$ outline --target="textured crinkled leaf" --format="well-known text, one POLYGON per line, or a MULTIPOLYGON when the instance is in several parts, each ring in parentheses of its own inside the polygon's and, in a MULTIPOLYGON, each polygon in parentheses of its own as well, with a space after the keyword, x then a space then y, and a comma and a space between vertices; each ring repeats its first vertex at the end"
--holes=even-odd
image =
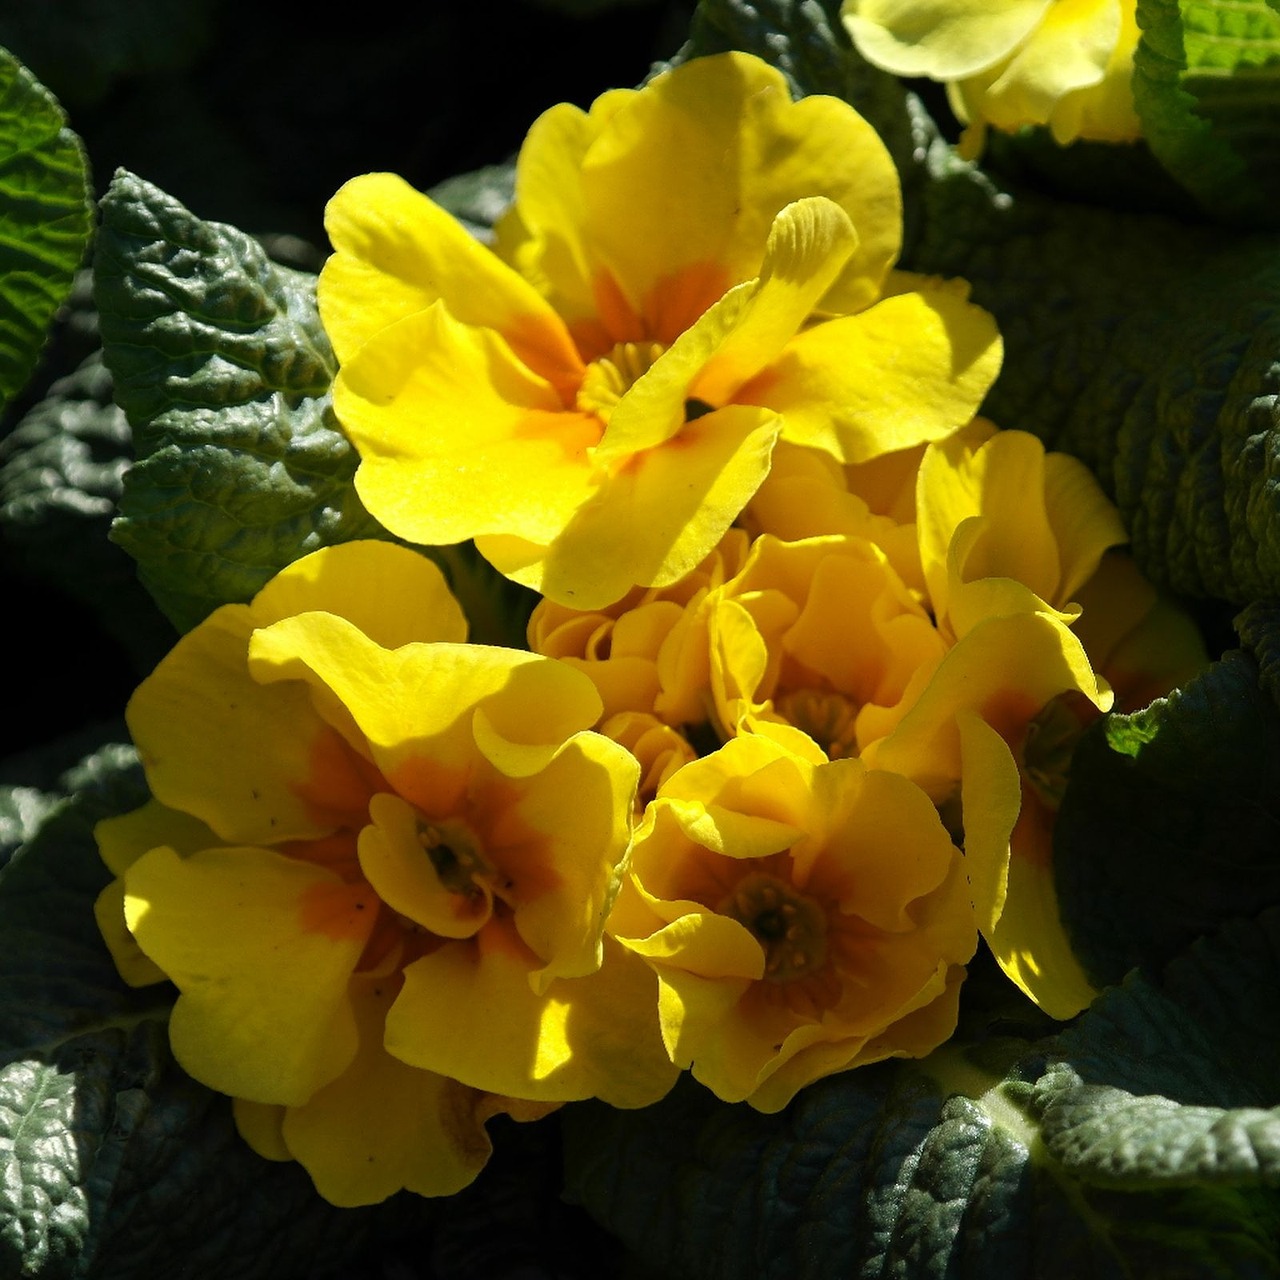
POLYGON ((141 579, 176 625, 186 630, 223 602, 247 600, 282 566, 321 546, 382 533, 356 497, 351 481, 358 459, 335 421, 327 398, 334 362, 315 308, 313 277, 272 264, 256 242, 231 227, 201 221, 155 187, 121 171, 104 199, 94 276, 106 358, 115 381, 116 398, 132 425, 138 461, 127 477, 114 538, 137 559, 141 579))
POLYGON ((40 821, 26 824, 29 835, 0 875, 0 1151, 6 1175, 0 1182, 0 1276, 22 1280, 136 1280, 180 1274, 187 1280, 289 1280, 367 1253, 371 1241, 424 1221, 432 1207, 407 1196, 374 1210, 340 1211, 320 1200, 300 1166, 263 1161, 237 1135, 228 1101, 192 1081, 171 1061, 165 1020, 173 992, 166 984, 132 991, 119 980, 93 920, 93 901, 109 874, 98 858, 91 830, 97 819, 137 806, 147 795, 132 747, 107 747, 63 776, 40 821))
POLYGON ((77 136, 66 127, 63 112, 49 92, 7 51, 0 48, 0 255, 0 408, 27 382, 41 351, 53 316, 69 292, 86 250, 92 225, 92 208, 86 159, 77 136))
POLYGON ((1002 427, 1034 431, 1049 445, 1081 457, 1116 502, 1130 532, 1134 556, 1147 575, 1181 593, 1244 602, 1280 594, 1280 505, 1274 498, 1280 475, 1280 238, 1228 235, 1217 229, 1054 202, 1030 194, 995 191, 983 174, 934 150, 936 180, 926 186, 922 232, 903 257, 908 268, 969 279, 974 301, 994 313, 1006 345, 1002 372, 982 409, 1002 427))
POLYGON ((1255 601, 1246 607, 1234 620, 1234 625, 1242 643, 1257 661, 1259 683, 1280 706, 1280 603, 1273 601, 1255 601))
POLYGON ((1266 0, 1137 0, 1138 20, 1143 32, 1134 60, 1133 93, 1147 143, 1162 165, 1213 215, 1263 226, 1280 227, 1280 142, 1274 124, 1280 105, 1280 13, 1266 0))
POLYGON ((1087 1085, 1075 1077, 1073 1081, 1055 1081, 1066 1097, 1049 1096, 1041 1120, 1041 1135, 1052 1157, 1067 1170, 1095 1184, 1139 1190, 1171 1185, 1280 1183, 1280 1109, 1243 1108, 1235 1109, 1183 1105, 1158 1095, 1140 1096, 1105 1086, 1087 1085))
POLYGON ((1165 962, 1201 935, 1238 916, 1251 916, 1280 900, 1280 707, 1259 687, 1256 663, 1234 650, 1184 688, 1132 715, 1111 715, 1093 726, 1078 746, 1055 831, 1055 872, 1062 917, 1078 955, 1096 984, 1116 982, 1134 965, 1165 962))
POLYGON ((1234 1059, 1249 1042, 1230 1030, 1248 999, 1257 1028, 1277 979, 1275 913, 1200 944, 1157 979, 1135 973, 1057 1037, 947 1047, 919 1063, 883 1064, 818 1081, 776 1116, 721 1104, 686 1078, 666 1100, 638 1114, 575 1106, 564 1113, 571 1192, 661 1275, 693 1277, 866 1275, 984 1280, 989 1277, 1265 1276, 1278 1265, 1270 1131, 1258 1117, 1276 1100, 1276 1076, 1234 1059), (1130 1164, 1118 1162, 1119 1144, 1106 1145, 1108 1115, 1131 1117, 1158 1109, 1167 1134, 1200 1134, 1181 1148, 1133 1131, 1130 1164), (1247 996, 1214 1011, 1203 998, 1229 968, 1247 996), (1220 1122, 1216 1135, 1204 1138, 1209 1107, 1220 1122), (1257 1141, 1247 1152, 1229 1140, 1246 1132, 1257 1141))

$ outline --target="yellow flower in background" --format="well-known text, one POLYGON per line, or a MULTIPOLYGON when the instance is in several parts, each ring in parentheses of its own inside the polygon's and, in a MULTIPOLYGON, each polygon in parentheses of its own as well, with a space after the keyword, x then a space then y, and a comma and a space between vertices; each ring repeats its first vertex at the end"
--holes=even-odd
POLYGON ((954 1031, 960 982, 977 944, 976 914, 992 910, 980 895, 1001 879, 1000 863, 977 871, 953 844, 926 794, 902 776, 868 769, 858 760, 827 761, 817 749, 798 754, 770 740, 747 734, 676 773, 647 810, 609 927, 627 948, 646 959, 659 978, 662 1032, 672 1058, 725 1101, 747 1101, 764 1112, 778 1111, 806 1084, 835 1072, 892 1057, 922 1057, 954 1031))
POLYGON ((960 146, 970 157, 980 152, 988 125, 1009 133, 1030 125, 1047 125, 1059 145, 1082 139, 1110 142, 1132 142, 1142 134, 1132 95, 1133 56, 1139 39, 1135 0, 844 0, 842 13, 847 30, 860 53, 875 66, 902 76, 926 77, 945 83, 953 111, 968 128, 960 146))
POLYGON ((792 102, 783 74, 750 55, 731 53, 685 63, 639 89, 607 92, 587 112, 562 103, 536 121, 518 158, 515 204, 497 228, 496 253, 475 241, 444 211, 393 175, 366 175, 347 184, 330 203, 326 222, 335 251, 320 277, 320 310, 341 365, 334 392, 337 415, 362 456, 355 484, 370 511, 396 535, 424 545, 471 539, 499 570, 562 604, 590 610, 611 605, 635 586, 668 587, 703 561, 760 486, 779 435, 853 464, 941 436, 969 419, 999 369, 1000 342, 990 316, 968 303, 964 286, 894 274, 901 238, 900 192, 894 165, 873 129, 845 103, 819 95, 792 102))
POLYGON ((127 717, 155 800, 99 828, 101 852, 118 878, 98 906, 108 942, 132 982, 168 977, 180 990, 169 1028, 176 1060, 195 1078, 235 1098, 241 1131, 262 1154, 300 1160, 324 1196, 339 1204, 373 1203, 404 1187, 428 1195, 449 1194, 473 1179, 489 1150, 483 1122, 498 1111, 530 1119, 569 1099, 598 1096, 625 1107, 657 1099, 675 1078, 656 1032, 653 977, 602 933, 629 843, 638 766, 626 751, 587 728, 600 717, 600 700, 589 680, 562 664, 527 653, 464 644, 466 621, 435 566, 414 552, 385 543, 353 543, 315 553, 286 568, 247 605, 225 605, 181 640, 130 700, 127 717))

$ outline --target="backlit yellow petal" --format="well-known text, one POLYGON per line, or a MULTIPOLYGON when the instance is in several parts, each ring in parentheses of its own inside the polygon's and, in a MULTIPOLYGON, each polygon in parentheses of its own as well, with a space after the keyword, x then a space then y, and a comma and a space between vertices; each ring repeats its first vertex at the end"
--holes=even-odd
MULTIPOLYGON (((759 59, 735 53, 698 59, 654 80, 610 118, 584 159, 582 179, 590 228, 601 253, 635 306, 646 314, 657 313, 663 288, 684 275, 702 275, 713 288, 678 317, 682 329, 728 287, 759 275, 768 229, 781 208, 804 196, 824 195, 846 208, 860 241, 841 288, 843 305, 864 305, 874 297, 886 269, 896 258, 900 242, 900 198, 896 171, 875 131, 843 103, 816 95, 794 104, 782 74, 759 59)), ((670 342, 675 332, 654 332, 658 340, 670 342)))
POLYGON ((952 80, 979 72, 1008 56, 1020 44, 1052 8, 1053 0, 845 0, 841 16, 857 49, 874 65, 902 76, 926 76, 942 80, 952 80))

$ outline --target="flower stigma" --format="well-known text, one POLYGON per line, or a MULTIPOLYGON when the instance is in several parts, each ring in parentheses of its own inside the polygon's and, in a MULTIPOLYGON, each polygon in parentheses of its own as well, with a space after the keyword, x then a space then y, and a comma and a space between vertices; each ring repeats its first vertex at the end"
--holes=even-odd
POLYGON ((418 821, 416 837, 429 858, 441 884, 448 892, 463 898, 473 905, 482 902, 491 903, 494 897, 511 906, 512 880, 497 875, 480 851, 480 842, 469 826, 458 819, 435 822, 418 821))
POLYGON ((764 980, 781 984, 809 977, 822 967, 827 957, 827 924, 825 911, 814 900, 797 892, 794 887, 769 874, 757 872, 745 875, 717 908, 718 912, 741 922, 762 945, 765 953, 764 980))

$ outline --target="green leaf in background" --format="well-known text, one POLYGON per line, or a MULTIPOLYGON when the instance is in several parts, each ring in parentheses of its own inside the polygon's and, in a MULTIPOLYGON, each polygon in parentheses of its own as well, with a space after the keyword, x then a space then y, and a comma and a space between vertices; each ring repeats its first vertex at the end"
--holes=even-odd
POLYGON ((1280 1170, 1280 1115, 1269 997, 1280 977, 1280 914, 1274 911, 1199 944, 1157 980, 1137 974, 1108 993, 1064 1034, 1036 1042, 1008 1038, 967 1047, 951 1045, 919 1063, 887 1063, 831 1077, 807 1088, 785 1111, 771 1116, 720 1103, 686 1078, 664 1102, 636 1114, 586 1106, 565 1111, 569 1191, 659 1274, 701 1280, 746 1276, 824 1280, 831 1276, 946 1276, 950 1280, 1065 1280, 1179 1276, 1262 1280, 1280 1267, 1275 1188, 1280 1170), (1215 1007, 1204 996, 1226 973, 1247 996, 1215 1007))
POLYGON ((935 180, 925 186, 921 233, 904 254, 904 267, 970 280, 973 300, 993 312, 1005 341, 1004 367, 982 410, 1001 427, 1026 429, 1086 462, 1121 510, 1138 564, 1149 577, 1183 594, 1241 603, 1280 594, 1280 507, 1274 496, 1280 466, 1280 239, 1056 202, 1023 190, 995 191, 982 173, 935 152, 935 180))
POLYGON ((1184 688, 1132 715, 1108 715, 1091 727, 1077 747, 1054 835, 1054 867, 1061 913, 1074 948, 1096 985, 1117 982, 1135 965, 1165 962, 1199 936, 1238 916, 1250 916, 1280 901, 1280 706, 1259 690, 1257 664, 1246 654, 1234 650, 1184 688))
POLYGON ((433 1204, 404 1195, 370 1210, 338 1210, 319 1199, 299 1165, 265 1162, 238 1137, 227 1100, 192 1081, 172 1062, 165 1024, 173 990, 166 984, 132 991, 120 981, 94 924, 92 902, 108 878, 91 835, 96 820, 141 804, 147 792, 131 748, 107 745, 63 777, 55 790, 0 789, 0 817, 22 840, 0 877, 0 1140, 5 1172, 0 1189, 0 1274, 7 1280, 151 1280, 159 1276, 198 1280, 297 1280, 367 1255, 372 1242, 396 1237, 431 1220, 433 1204))
POLYGON ((185 631, 222 603, 249 599, 280 567, 322 546, 382 533, 356 497, 351 481, 358 459, 333 417, 328 395, 334 364, 314 303, 314 277, 272 264, 256 241, 231 227, 203 222, 161 191, 129 173, 119 173, 105 196, 95 263, 95 287, 106 361, 115 381, 115 396, 133 428, 137 462, 127 478, 114 538, 137 559, 141 579, 176 626, 185 631))
POLYGON ((8 52, 0 48, 0 408, 10 401, 26 382, 36 363, 55 313, 69 293, 86 250, 92 226, 92 206, 86 160, 78 139, 66 126, 62 110, 45 88, 8 52))
POLYGON ((1261 226, 1280 227, 1280 138, 1274 125, 1280 108, 1280 12, 1267 0, 1138 0, 1137 15, 1143 34, 1135 55, 1134 96, 1147 144, 1169 173, 1198 199, 1204 209, 1217 217, 1261 226))
POLYGON ((92 609, 102 627, 128 651, 140 676, 149 670, 173 641, 173 633, 139 583, 134 562, 107 538, 131 459, 130 434, 124 415, 112 400, 112 381, 97 351, 74 372, 54 382, 45 398, 35 405, 0 443, 0 523, 5 558, 22 573, 59 586, 92 609))

